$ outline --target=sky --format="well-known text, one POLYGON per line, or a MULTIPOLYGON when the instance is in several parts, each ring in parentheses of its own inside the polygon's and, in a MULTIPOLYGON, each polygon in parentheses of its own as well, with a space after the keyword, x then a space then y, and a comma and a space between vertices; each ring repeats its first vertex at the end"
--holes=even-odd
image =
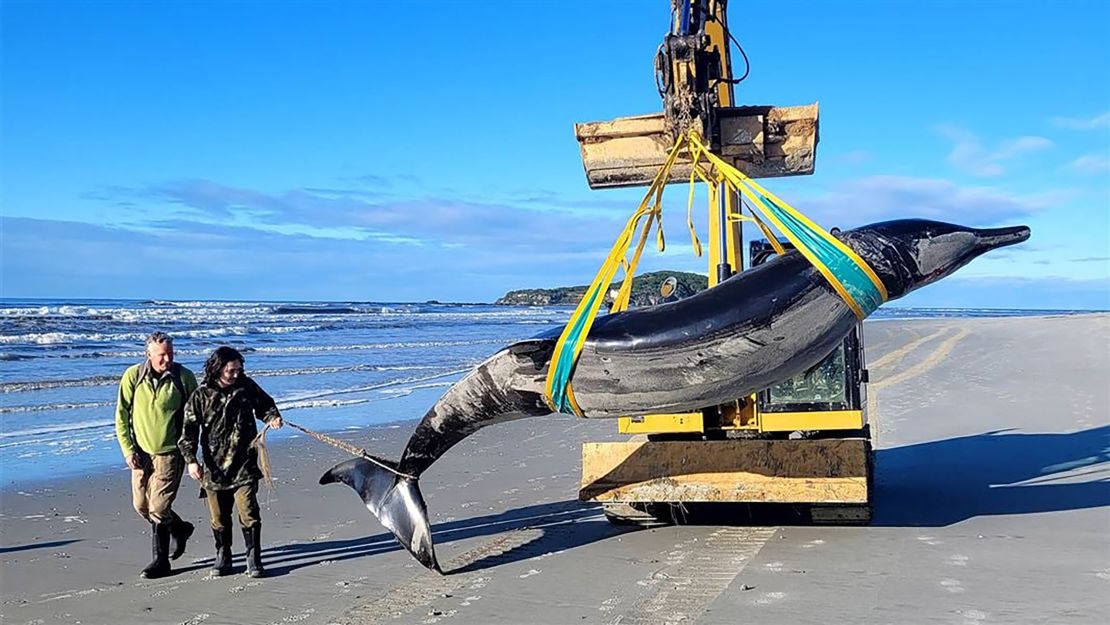
MULTIPOLYGON (((589 190, 572 124, 661 111, 652 71, 652 58, 668 27, 668 0, 423 2, 70 2, 2 0, 0 112, 0 297, 354 301, 492 301, 508 290, 589 283, 644 189, 589 190)), ((1077 309, 1110 309, 1110 2, 1074 0, 1048 8, 1044 1, 868 1, 765 3, 731 0, 729 26, 751 60, 751 75, 735 89, 738 104, 820 105, 820 138, 814 175, 766 180, 764 185, 824 226, 847 228, 892 218, 924 217, 979 227, 1028 224, 1034 233, 1027 243, 981 257, 952 277, 892 304, 911 306, 1077 309)), ((671 185, 664 198, 665 253, 646 252, 640 268, 706 271, 706 259, 694 257, 686 223, 687 186, 671 185)), ((704 244, 706 217, 695 219, 704 244)))

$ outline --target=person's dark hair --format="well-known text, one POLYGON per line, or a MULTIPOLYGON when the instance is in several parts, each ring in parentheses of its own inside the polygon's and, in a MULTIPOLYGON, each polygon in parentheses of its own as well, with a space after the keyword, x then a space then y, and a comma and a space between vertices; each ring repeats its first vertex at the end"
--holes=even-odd
POLYGON ((203 384, 208 385, 217 385, 223 369, 229 362, 238 361, 245 366, 245 359, 239 351, 229 346, 221 346, 214 351, 207 360, 204 366, 204 371, 203 384))

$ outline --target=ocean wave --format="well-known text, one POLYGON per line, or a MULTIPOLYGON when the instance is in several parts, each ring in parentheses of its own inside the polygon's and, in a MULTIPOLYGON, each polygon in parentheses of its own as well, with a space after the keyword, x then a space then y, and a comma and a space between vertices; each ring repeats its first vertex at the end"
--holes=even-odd
MULTIPOLYGON (((0 344, 21 344, 52 345, 131 342, 140 343, 146 338, 148 332, 110 333, 84 332, 33 332, 24 334, 0 336, 0 344)), ((283 334, 331 329, 331 326, 321 325, 275 326, 248 326, 241 325, 236 326, 176 331, 171 334, 176 339, 184 338, 197 339, 212 338, 228 336, 244 336, 254 334, 283 334)))
POLYGON ((103 449, 115 449, 118 454, 118 448, 113 444, 116 439, 115 431, 110 424, 86 429, 87 434, 83 436, 75 435, 75 431, 63 430, 48 432, 8 442, 0 442, 0 449, 10 449, 31 448, 31 451, 22 452, 29 456, 45 454, 59 455, 92 449, 97 446, 103 449), (36 452, 34 448, 46 448, 41 451, 36 452), (106 430, 99 434, 97 430, 106 430))
MULTIPOLYGON (((114 427, 114 420, 98 420, 96 421, 87 421, 75 423, 50 426, 45 426, 8 432, 0 432, 0 439, 33 436, 40 436, 46 434, 61 434, 76 431, 110 427, 114 427)), ((14 446, 17 443, 0 443, 0 447, 14 446)))
POLYGON ((271 313, 277 315, 304 314, 312 315, 323 314, 333 314, 337 315, 354 314, 362 313, 364 311, 349 307, 323 306, 310 306, 306 305, 302 306, 285 305, 272 308, 271 313))
POLYGON ((418 383, 427 382, 449 376, 462 374, 468 372, 471 368, 465 368, 446 371, 427 376, 404 378, 367 385, 337 389, 331 389, 323 391, 316 391, 283 397, 277 400, 279 407, 304 401, 332 397, 338 395, 358 393, 384 389, 404 385, 414 385, 418 383))
MULTIPOLYGON (((308 399, 279 402, 280 409, 284 411, 313 408, 347 406, 368 403, 385 399, 393 399, 410 395, 416 390, 451 386, 454 382, 447 381, 413 385, 396 388, 380 388, 368 390, 375 390, 386 396, 377 398, 373 397, 350 399, 332 399, 322 398, 308 399)), ((347 389, 329 392, 328 394, 335 394, 367 391, 366 387, 358 389, 347 389)), ((393 383, 388 386, 394 386, 400 383, 393 383)))
POLYGON ((494 339, 477 339, 466 341, 428 341, 379 343, 339 345, 303 346, 266 346, 254 348, 258 353, 290 353, 385 349, 402 349, 436 347, 451 347, 490 344, 504 344, 514 340, 494 339))
POLYGON ((257 308, 261 305, 268 304, 280 304, 280 302, 268 302, 230 301, 215 301, 193 300, 176 301, 166 300, 150 300, 148 303, 155 306, 161 306, 173 308, 213 308, 217 307, 236 308, 257 308))
MULTIPOLYGON (((443 368, 435 365, 378 365, 358 364, 345 366, 328 366, 258 370, 250 370, 249 375, 253 377, 282 377, 324 375, 337 373, 430 370, 443 368)), ((99 375, 80 378, 8 382, 0 383, 0 394, 16 393, 67 388, 108 386, 119 383, 120 375, 99 375)))
POLYGON ((452 381, 444 381, 442 382, 434 382, 423 384, 417 384, 396 389, 385 389, 380 392, 386 393, 401 392, 408 394, 416 390, 434 388, 448 387, 456 383, 452 381))
POLYGON ((56 306, 21 307, 0 307, 0 319, 6 318, 17 319, 49 319, 53 318, 69 320, 90 319, 98 320, 112 317, 103 309, 92 307, 68 305, 58 305, 56 306))
POLYGON ((357 405, 371 402, 374 398, 362 398, 358 399, 323 399, 311 400, 288 402, 281 405, 283 411, 303 409, 357 405))
MULTIPOLYGON (((236 349, 246 354, 254 352, 272 354, 295 353, 316 353, 342 351, 394 349, 413 349, 435 347, 460 347, 476 345, 505 345, 522 340, 523 336, 503 338, 479 339, 467 341, 429 341, 350 344, 266 346, 260 347, 235 345, 236 349)), ((91 351, 56 353, 46 352, 24 355, 9 354, 9 360, 44 359, 97 359, 101 358, 118 359, 141 359, 144 355, 143 350, 121 350, 117 351, 91 351)), ((178 357, 185 356, 208 356, 213 351, 211 347, 188 349, 175 349, 175 353, 178 357)))
POLYGON ((118 383, 121 375, 102 375, 84 378, 64 379, 53 379, 33 381, 11 382, 0 383, 0 394, 47 390, 63 388, 103 386, 112 385, 118 383))
POLYGON ((111 406, 115 406, 115 401, 102 401, 100 402, 67 402, 43 404, 31 405, 7 406, 0 407, 0 414, 24 413, 29 412, 52 411, 95 408, 99 408, 111 406))

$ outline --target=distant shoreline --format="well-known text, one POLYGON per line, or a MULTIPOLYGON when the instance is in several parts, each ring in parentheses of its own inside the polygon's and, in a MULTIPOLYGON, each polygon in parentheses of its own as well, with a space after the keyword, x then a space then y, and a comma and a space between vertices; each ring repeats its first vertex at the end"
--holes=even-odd
MULTIPOLYGON (((346 305, 403 306, 434 305, 467 307, 490 306, 500 306, 530 308, 536 306, 531 304, 499 304, 488 301, 482 302, 444 301, 432 299, 419 301, 333 300, 302 300, 286 299, 260 300, 238 299, 218 299, 108 298, 67 298, 43 297, 27 298, 2 296, 0 300, 0 306, 14 306, 21 302, 37 305, 49 305, 111 303, 142 304, 154 305, 159 304, 251 304, 281 306, 317 305, 321 307, 346 305)), ((1022 308, 1000 307, 906 306, 894 302, 883 306, 878 310, 950 311, 968 311, 1010 313, 1020 312, 1030 316, 1067 314, 1110 313, 1110 308, 1022 308)), ((554 308, 573 308, 574 304, 546 304, 554 308)), ((573 287, 554 287, 550 289, 519 289, 515 291, 540 290, 553 290, 557 288, 577 288, 573 287)))

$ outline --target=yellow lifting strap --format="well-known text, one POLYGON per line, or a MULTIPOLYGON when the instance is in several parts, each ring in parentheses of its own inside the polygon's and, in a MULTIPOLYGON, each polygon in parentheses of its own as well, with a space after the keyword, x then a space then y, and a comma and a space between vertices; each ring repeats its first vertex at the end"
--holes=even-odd
MULTIPOLYGON (((613 304, 613 312, 623 310, 620 306, 627 306, 634 270, 653 222, 658 220, 662 193, 684 141, 677 141, 669 153, 663 167, 657 174, 635 213, 631 216, 567 324, 556 344, 547 375, 544 399, 555 412, 584 416, 574 397, 570 382, 572 371, 602 302, 618 267, 624 265, 626 272, 625 280, 613 304), (641 238, 631 263, 625 257, 640 220, 645 217, 647 221, 642 227, 641 238)), ((659 245, 663 245, 664 240, 660 232, 659 245)))
POLYGON ((691 159, 688 223, 696 255, 701 256, 701 246, 693 226, 692 213, 695 183, 698 178, 708 185, 710 209, 715 208, 719 184, 737 193, 755 207, 750 217, 737 213, 730 215, 729 220, 753 220, 778 253, 786 252, 768 225, 756 214, 761 212, 826 279, 860 320, 889 298, 884 286, 871 268, 852 250, 798 211, 709 150, 694 130, 676 141, 637 209, 625 226, 557 341, 548 370, 544 398, 553 411, 585 416, 574 397, 571 381, 573 370, 606 293, 619 266, 625 270, 625 277, 611 307, 610 312, 620 312, 628 307, 634 272, 653 224, 658 224, 658 245, 661 252, 664 244, 661 222, 661 201, 664 188, 679 154, 685 148, 691 159), (625 257, 638 225, 641 236, 630 261, 625 257), (702 165, 703 157, 710 167, 702 165))
MULTIPOLYGON (((688 134, 694 170, 703 170, 703 175, 711 177, 700 162, 702 155, 712 166, 715 180, 742 195, 780 231, 826 279, 857 317, 862 320, 889 298, 885 287, 871 267, 851 249, 804 215, 706 148, 696 130, 688 134)), ((768 237, 773 246, 778 241, 773 237, 768 237)))

